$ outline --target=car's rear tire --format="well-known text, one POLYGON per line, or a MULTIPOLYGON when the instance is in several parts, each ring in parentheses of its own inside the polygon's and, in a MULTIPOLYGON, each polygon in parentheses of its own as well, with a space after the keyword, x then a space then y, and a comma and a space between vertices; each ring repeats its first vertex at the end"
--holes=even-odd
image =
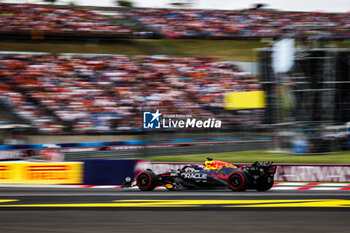
POLYGON ((272 188, 272 187, 274 183, 274 178, 270 176, 266 176, 268 177, 263 177, 259 179, 258 179, 256 187, 257 192, 258 191, 266 191, 272 188))
POLYGON ((141 191, 151 191, 155 189, 157 185, 157 176, 152 171, 148 170, 144 171, 141 171, 143 172, 139 173, 136 179, 137 186, 138 186, 141 191))
POLYGON ((228 186, 232 191, 244 191, 248 188, 249 184, 249 179, 245 171, 233 171, 229 176, 227 180, 228 186))

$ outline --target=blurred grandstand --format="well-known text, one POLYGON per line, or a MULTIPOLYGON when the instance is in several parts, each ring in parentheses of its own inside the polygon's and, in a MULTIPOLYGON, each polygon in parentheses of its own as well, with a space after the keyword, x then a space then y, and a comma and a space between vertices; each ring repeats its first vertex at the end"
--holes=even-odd
MULTIPOLYGON (((275 113, 280 111, 275 89, 266 84, 271 81, 278 86, 280 81, 274 81, 273 71, 268 67, 270 60, 262 56, 262 81, 248 72, 241 69, 235 62, 212 57, 155 55, 161 50, 152 51, 146 47, 148 55, 136 56, 108 54, 12 52, 2 51, 0 55, 0 90, 0 124, 29 124, 35 129, 35 134, 71 134, 109 134, 142 133, 142 112, 159 110, 164 114, 183 114, 205 119, 212 117, 223 120, 222 130, 229 132, 258 131, 263 127, 269 130, 271 124, 283 123, 275 113), (267 91, 267 111, 260 109, 252 109, 228 110, 224 108, 224 97, 225 93, 259 91, 267 91)), ((139 38, 158 39, 170 38, 175 39, 191 38, 196 40, 207 39, 272 39, 290 37, 308 41, 319 40, 347 40, 350 35, 350 14, 307 12, 285 12, 261 9, 238 10, 148 9, 134 8, 88 7, 23 4, 0 4, 0 38, 7 39, 35 40, 39 44, 47 39, 62 40, 77 40, 82 43, 93 40, 98 42, 108 40, 116 43, 120 40, 141 44, 139 38)), ((343 124, 347 120, 334 117, 329 122, 343 124)), ((295 109, 304 112, 310 107, 310 103, 302 108, 295 109)), ((296 85, 295 80, 291 79, 290 85, 296 85)), ((302 95, 296 101, 302 101, 302 95)), ((299 120, 298 116, 290 119, 299 120)))
POLYGON ((347 38, 349 35, 349 26, 347 23, 350 18, 349 14, 337 14, 315 13, 306 12, 302 13, 298 12, 259 11, 253 10, 231 11, 203 10, 180 10, 158 9, 142 9, 138 10, 133 10, 125 15, 135 19, 164 36, 170 38, 185 38, 189 37, 202 38, 210 37, 211 38, 255 38, 268 37, 277 38, 284 35, 288 35, 299 38, 317 37, 328 38, 347 38))
POLYGON ((112 22, 120 18, 116 12, 114 17, 110 17, 102 12, 94 12, 93 10, 83 9, 76 7, 66 8, 68 7, 59 8, 43 5, 21 4, 0 4, 0 12, 1 16, 0 23, 1 28, 0 31, 1 36, 6 37, 30 37, 39 38, 43 37, 68 38, 94 37, 99 36, 105 38, 112 38, 131 37, 133 34, 133 30, 126 26, 121 25, 120 23, 112 22))
MULTIPOLYGON (((142 127, 142 111, 157 109, 166 114, 185 114, 206 118, 215 116, 225 118, 224 124, 227 129, 232 125, 230 114, 223 109, 223 93, 238 91, 251 91, 262 90, 257 79, 240 70, 230 62, 225 62, 210 58, 175 58, 159 56, 143 56, 129 57, 121 55, 69 54, 54 55, 41 53, 34 54, 8 54, 4 53, 0 55, 1 73, 2 77, 1 84, 2 104, 9 106, 17 116, 37 127, 41 133, 109 133, 119 131, 139 131, 142 127)), ((262 119, 261 111, 255 114, 257 123, 262 119)), ((236 117, 234 122, 244 124, 243 119, 236 117)))
POLYGON ((343 39, 349 37, 350 27, 348 23, 350 19, 350 14, 309 12, 282 12, 278 11, 250 9, 233 11, 213 10, 153 9, 136 9, 103 7, 55 6, 27 4, 0 4, 0 11, 1 16, 0 23, 0 35, 6 38, 11 37, 62 38, 94 38, 109 39, 132 38, 226 38, 277 38, 287 35, 299 38, 322 38, 343 39))

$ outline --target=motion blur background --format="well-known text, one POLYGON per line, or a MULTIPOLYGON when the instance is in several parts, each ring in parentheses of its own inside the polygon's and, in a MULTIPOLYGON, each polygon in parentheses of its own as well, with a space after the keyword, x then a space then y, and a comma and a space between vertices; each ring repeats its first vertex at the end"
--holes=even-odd
MULTIPOLYGON (((350 114, 350 101, 348 93, 350 56, 349 51, 350 24, 349 3, 345 1, 334 1, 330 8, 327 1, 309 1, 300 5, 293 1, 269 1, 237 3, 230 1, 217 1, 215 7, 208 1, 152 1, 152 5, 146 1, 0 1, 0 143, 7 149, 56 148, 50 150, 62 153, 66 161, 90 158, 126 158, 144 157, 156 160, 175 161, 202 161, 206 154, 219 153, 219 158, 237 162, 249 162, 258 159, 273 159, 278 162, 311 162, 348 163, 348 139, 347 124, 350 114), (142 128, 142 112, 159 110, 164 115, 181 114, 203 119, 214 118, 222 121, 222 129, 167 129, 147 130, 142 128), (251 105, 243 95, 238 99, 235 93, 249 94, 250 91, 264 94, 254 97, 261 105, 251 105), (83 143, 89 149, 69 150, 63 147, 83 147, 66 143, 83 143), (323 155, 316 157, 287 156, 312 154, 323 155), (44 146, 38 147, 25 145, 39 144, 44 146)), ((40 150, 31 150, 25 157, 40 156, 40 150)))
POLYGON ((111 232, 230 232, 234 231, 255 232, 348 232, 349 209, 350 155, 349 151, 350 89, 350 5, 348 0, 264 0, 260 1, 200 0, 12 0, 0 0, 0 162, 0 211, 2 218, 0 232, 111 232), (265 192, 233 192, 226 190, 168 192, 161 187, 153 192, 144 192, 120 185, 131 185, 132 178, 141 170, 151 167, 156 174, 169 168, 179 169, 189 162, 203 163, 206 157, 242 164, 258 161, 273 161, 278 164, 273 190, 265 192), (173 128, 143 129, 143 112, 158 111, 164 115, 189 115, 199 120, 216 119, 222 121, 222 128, 173 128))

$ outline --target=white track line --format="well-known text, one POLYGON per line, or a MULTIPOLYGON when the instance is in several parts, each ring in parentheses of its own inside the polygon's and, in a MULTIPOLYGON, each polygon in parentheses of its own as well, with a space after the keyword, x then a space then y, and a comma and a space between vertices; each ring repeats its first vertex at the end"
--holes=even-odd
POLYGON ((0 184, 0 188, 2 187, 9 188, 13 187, 14 188, 82 188, 82 185, 66 185, 48 184, 6 184, 2 183, 4 184, 0 184))
POLYGON ((309 183, 297 183, 288 182, 284 183, 277 183, 274 185, 283 186, 302 186, 307 184, 309 183))
POLYGON ((309 190, 320 191, 333 191, 340 190, 340 188, 336 187, 316 187, 309 190))
POLYGON ((117 188, 120 186, 110 185, 99 185, 97 186, 93 186, 89 188, 93 188, 102 189, 105 188, 117 188))
POLYGON ((344 183, 321 183, 317 186, 335 186, 339 187, 342 186, 340 187, 345 186, 350 186, 350 184, 344 183))
POLYGON ((277 182, 273 185, 276 186, 313 186, 311 187, 318 186, 328 186, 345 187, 349 187, 350 185, 349 183, 316 183, 308 182, 310 183, 302 182, 304 183, 287 182, 281 183, 277 182))
POLYGON ((279 187, 275 186, 270 189, 275 190, 298 190, 296 189, 300 187, 279 187))

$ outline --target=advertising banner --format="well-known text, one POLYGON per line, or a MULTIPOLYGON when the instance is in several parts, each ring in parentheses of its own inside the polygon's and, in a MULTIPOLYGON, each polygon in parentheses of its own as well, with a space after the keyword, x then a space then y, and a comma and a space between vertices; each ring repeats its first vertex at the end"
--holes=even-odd
POLYGON ((19 177, 18 174, 20 174, 20 166, 17 164, 5 163, 1 163, 0 166, 0 183, 16 183, 19 181, 19 177))
POLYGON ((146 167, 147 161, 132 159, 114 159, 110 160, 102 159, 90 159, 84 161, 83 182, 86 185, 122 185, 129 181, 129 182, 133 180, 139 171, 141 167, 146 167))
POLYGON ((78 184, 82 183, 82 162, 66 162, 64 163, 0 163, 0 183, 13 183, 36 184, 78 184))
POLYGON ((265 95, 264 91, 249 91, 247 92, 234 92, 226 93, 224 96, 224 108, 228 110, 250 109, 254 109, 265 108, 265 95))
POLYGON ((350 165, 279 165, 275 177, 275 181, 296 182, 343 182, 350 183, 350 165))

